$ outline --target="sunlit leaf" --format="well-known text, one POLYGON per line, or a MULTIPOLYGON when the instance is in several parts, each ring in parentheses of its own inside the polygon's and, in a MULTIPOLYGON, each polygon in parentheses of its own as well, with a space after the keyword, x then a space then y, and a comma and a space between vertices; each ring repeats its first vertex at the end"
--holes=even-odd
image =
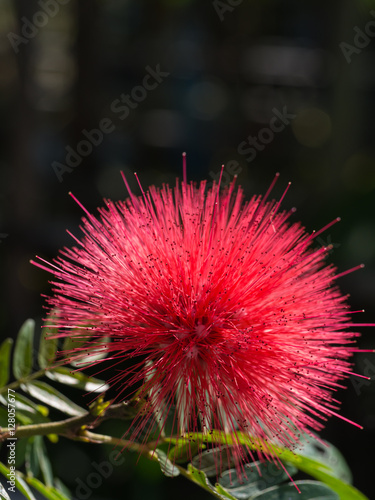
POLYGON ((192 461, 192 465, 196 468, 204 472, 207 477, 217 477, 221 472, 220 467, 232 467, 235 465, 233 457, 228 446, 222 446, 220 447, 214 448, 204 451, 200 454, 194 457, 192 461))
POLYGON ((53 407, 69 415, 75 416, 83 414, 85 410, 74 403, 61 393, 51 386, 43 382, 39 381, 35 381, 25 384, 21 385, 22 390, 26 392, 33 397, 52 407, 53 407))
POLYGON ((177 467, 169 460, 167 456, 162 450, 156 448, 156 452, 157 456, 160 466, 161 469, 164 474, 169 477, 175 477, 179 475, 180 473, 177 467))
POLYGON ((328 466, 331 474, 345 482, 351 484, 352 482, 352 474, 343 456, 337 448, 327 441, 319 440, 319 441, 309 437, 302 442, 295 451, 298 455, 302 455, 317 461, 328 466))
MULTIPOLYGON (((268 453, 292 464, 298 469, 323 482, 338 494, 341 500, 368 500, 367 497, 360 492, 355 488, 336 477, 334 472, 328 466, 317 461, 282 447, 274 445, 271 452, 269 448, 268 453)), ((236 438, 223 432, 215 430, 208 434, 196 433, 189 433, 184 438, 197 439, 210 443, 221 443, 226 445, 239 443, 255 451, 264 451, 264 445, 255 439, 251 439, 248 435, 240 432, 236 432, 236 438)))
POLYGON ((16 379, 20 379, 25 377, 31 373, 33 361, 33 342, 35 325, 35 321, 31 319, 27 319, 23 324, 18 334, 16 341, 13 358, 13 373, 16 379))
POLYGON ((227 498, 231 500, 237 500, 231 493, 224 488, 218 483, 215 485, 215 489, 222 497, 227 498))
POLYGON ((290 483, 286 485, 272 487, 249 498, 249 500, 325 500, 340 500, 340 497, 326 485, 320 482, 307 480, 301 480, 294 483, 290 483), (296 489, 300 489, 300 492, 296 489))
POLYGON ((27 478, 27 480, 28 484, 34 488, 46 498, 49 500, 70 500, 70 498, 64 495, 56 489, 53 487, 48 487, 42 483, 42 482, 37 479, 33 477, 29 477, 31 478, 27 478))
MULTIPOLYGON (((29 500, 36 500, 35 496, 34 495, 28 486, 23 477, 23 475, 16 471, 15 476, 15 485, 18 490, 29 500)), ((10 475, 10 469, 7 468, 4 464, 0 463, 0 473, 4 475, 8 481, 10 475)))
POLYGON ((204 472, 196 468, 192 464, 188 464, 187 471, 191 480, 197 484, 217 498, 224 500, 230 499, 235 500, 230 494, 222 489, 219 484, 219 489, 217 489, 212 485, 204 472))
POLYGON ((281 465, 277 465, 269 461, 257 461, 246 465, 239 478, 236 469, 231 469, 223 472, 219 479, 219 484, 229 491, 232 495, 238 499, 246 499, 265 489, 288 480, 297 470, 294 466, 287 464, 284 465, 286 472, 281 465))
POLYGON ((94 377, 90 377, 80 372, 72 371, 65 367, 60 367, 55 369, 47 371, 46 376, 52 380, 56 381, 63 384, 76 387, 76 388, 84 390, 88 392, 103 392, 109 389, 109 386, 103 381, 94 377))
POLYGON ((13 343, 13 339, 7 337, 2 343, 0 349, 0 387, 4 386, 8 383, 10 371, 10 356, 11 350, 13 343))
POLYGON ((1 483, 0 481, 0 498, 6 500, 11 500, 7 492, 1 483))
MULTIPOLYGON (((40 423, 50 421, 46 417, 48 414, 48 409, 46 406, 37 404, 27 398, 18 392, 16 392, 14 400, 12 404, 14 404, 16 410, 15 414, 16 420, 20 422, 25 425, 32 423, 40 423)), ((7 402, 4 396, 0 394, 0 403, 6 406, 7 402)))
POLYGON ((48 416, 49 412, 47 407, 43 405, 36 404, 32 401, 23 395, 18 392, 17 392, 15 396, 15 405, 17 410, 23 410, 27 411, 31 413, 39 413, 41 416, 46 417, 48 416))
POLYGON ((88 335, 74 335, 73 331, 71 336, 65 338, 63 346, 63 354, 73 367, 79 368, 90 365, 105 358, 108 353, 107 346, 111 340, 108 336, 101 339, 92 338, 88 335))
POLYGON ((188 441, 187 439, 183 441, 180 441, 170 450, 167 457, 175 463, 184 463, 190 460, 200 451, 206 446, 201 443, 188 441))

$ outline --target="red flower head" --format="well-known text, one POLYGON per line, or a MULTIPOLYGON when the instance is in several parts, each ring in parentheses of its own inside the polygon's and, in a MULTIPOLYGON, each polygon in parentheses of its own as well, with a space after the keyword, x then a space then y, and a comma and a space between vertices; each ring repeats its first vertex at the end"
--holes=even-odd
MULTIPOLYGON (((336 414, 338 405, 332 394, 351 371, 349 359, 356 349, 352 345, 357 334, 353 332, 347 302, 336 286, 335 268, 324 263, 328 248, 314 248, 314 238, 321 232, 309 235, 300 224, 288 222, 289 213, 280 210, 280 202, 267 201, 267 195, 244 202, 242 190, 231 185, 220 193, 217 184, 207 191, 204 181, 198 186, 184 182, 172 189, 166 184, 160 189, 152 187, 139 198, 133 194, 124 202, 107 202, 97 218, 86 211, 82 229, 84 234, 75 247, 63 250, 49 270, 57 277, 49 306, 61 311, 57 323, 60 337, 72 336, 89 341, 86 347, 94 356, 99 348, 95 339, 112 338, 105 348, 112 360, 133 360, 133 365, 119 373, 111 382, 118 387, 119 400, 141 386, 140 395, 147 402, 135 419, 130 439, 136 439, 148 427, 151 416, 163 428, 168 412, 174 415, 171 432, 176 435, 199 431, 223 430, 234 438, 242 432, 262 442, 265 455, 274 441, 291 448, 297 443, 300 433, 321 429, 326 418, 336 414)), ((239 460, 240 448, 234 447, 235 458, 239 460)), ((82 348, 78 347, 71 354, 82 355, 82 348)))

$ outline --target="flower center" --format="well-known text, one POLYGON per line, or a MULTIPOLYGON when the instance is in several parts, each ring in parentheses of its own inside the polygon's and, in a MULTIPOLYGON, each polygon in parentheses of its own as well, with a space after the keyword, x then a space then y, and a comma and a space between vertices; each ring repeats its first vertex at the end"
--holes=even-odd
POLYGON ((195 335, 198 340, 202 340, 206 338, 209 334, 209 330, 206 325, 203 324, 199 322, 195 325, 193 332, 194 330, 195 335))

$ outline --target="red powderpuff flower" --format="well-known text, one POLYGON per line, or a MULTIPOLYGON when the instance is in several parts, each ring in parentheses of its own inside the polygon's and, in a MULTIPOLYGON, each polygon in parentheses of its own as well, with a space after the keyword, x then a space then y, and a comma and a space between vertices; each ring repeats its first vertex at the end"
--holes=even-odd
MULTIPOLYGON (((133 194, 124 202, 106 201, 97 218, 85 210, 81 239, 74 238, 78 246, 61 251, 60 256, 47 268, 56 278, 49 306, 60 311, 56 324, 60 336, 88 340, 87 344, 73 349, 71 355, 95 354, 104 349, 113 361, 133 360, 131 367, 121 370, 110 382, 118 387, 118 400, 136 391, 146 401, 133 423, 130 439, 135 440, 146 432, 151 418, 163 428, 171 411, 173 416, 169 431, 175 435, 219 429, 236 438, 240 432, 260 441, 266 456, 275 442, 291 448, 298 442, 301 433, 321 430, 327 417, 337 414, 338 404, 332 394, 351 373, 350 357, 356 349, 348 305, 336 285, 337 274, 334 267, 324 262, 330 248, 315 248, 313 242, 318 233, 308 234, 300 224, 288 222, 290 212, 280 211, 281 201, 266 201, 276 178, 267 194, 244 203, 242 190, 231 185, 220 193, 218 184, 207 190, 203 181, 199 186, 185 181, 172 189, 166 184, 160 189, 152 187, 139 198, 133 194), (109 336, 112 341, 98 348, 98 340, 109 336)), ((242 451, 236 445, 232 451, 238 464, 242 451)))

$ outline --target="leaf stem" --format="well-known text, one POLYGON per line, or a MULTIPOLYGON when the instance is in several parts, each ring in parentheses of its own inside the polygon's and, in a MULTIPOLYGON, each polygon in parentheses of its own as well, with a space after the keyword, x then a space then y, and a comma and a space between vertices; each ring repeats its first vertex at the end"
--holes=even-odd
POLYGON ((31 381, 44 376, 47 371, 56 369, 58 367, 66 365, 66 360, 61 360, 45 368, 40 369, 24 377, 20 378, 9 384, 0 388, 0 394, 7 393, 8 389, 18 389, 22 384, 26 384, 31 381))
MULTIPOLYGON (((141 453, 148 456, 149 459, 157 460, 156 454, 154 452, 154 448, 149 445, 144 445, 120 438, 94 433, 86 430, 73 439, 83 442, 87 442, 99 444, 110 444, 115 446, 124 448, 141 453), (155 458, 152 456, 155 455, 155 458)), ((122 449, 118 452, 121 453, 122 449)))
POLYGON ((48 368, 44 369, 41 369, 25 377, 19 379, 7 385, 0 388, 0 394, 5 393, 7 393, 8 389, 15 389, 19 388, 21 384, 27 383, 32 380, 42 377, 45 373, 48 368))

